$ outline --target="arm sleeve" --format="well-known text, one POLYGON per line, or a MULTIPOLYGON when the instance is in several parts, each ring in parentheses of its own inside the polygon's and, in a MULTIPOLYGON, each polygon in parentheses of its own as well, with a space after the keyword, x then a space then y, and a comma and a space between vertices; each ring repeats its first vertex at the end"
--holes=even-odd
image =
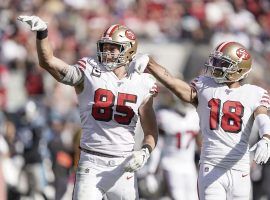
POLYGON ((67 70, 66 74, 62 80, 60 82, 68 85, 75 86, 81 83, 84 79, 84 74, 86 70, 87 61, 87 57, 86 57, 79 59, 76 64, 70 66, 67 70))
POLYGON ((75 86, 79 84, 83 81, 84 77, 84 73, 81 70, 77 65, 73 65, 75 66, 70 66, 67 71, 65 76, 64 77, 60 82, 68 85, 75 86))

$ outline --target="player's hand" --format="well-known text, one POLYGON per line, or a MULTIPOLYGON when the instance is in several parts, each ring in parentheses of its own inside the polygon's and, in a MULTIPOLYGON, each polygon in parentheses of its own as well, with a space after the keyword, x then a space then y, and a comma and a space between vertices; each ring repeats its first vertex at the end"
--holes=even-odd
POLYGON ((254 161, 258 164, 265 164, 268 160, 270 156, 270 140, 268 138, 264 137, 263 137, 252 147, 251 147, 249 151, 255 151, 254 161))
POLYGON ((138 151, 134 151, 130 158, 130 159, 125 166, 125 171, 128 172, 133 172, 141 168, 147 161, 150 156, 149 150, 146 148, 142 148, 142 149, 138 151))
POLYGON ((130 64, 130 66, 128 72, 130 74, 134 72, 136 72, 140 74, 144 72, 147 67, 149 61, 149 57, 148 54, 143 54, 137 53, 139 54, 136 54, 134 58, 130 64))
POLYGON ((25 23, 26 23, 31 27, 29 28, 33 31, 43 31, 47 29, 47 25, 46 22, 45 22, 37 16, 19 16, 17 19, 22 22, 25 23))

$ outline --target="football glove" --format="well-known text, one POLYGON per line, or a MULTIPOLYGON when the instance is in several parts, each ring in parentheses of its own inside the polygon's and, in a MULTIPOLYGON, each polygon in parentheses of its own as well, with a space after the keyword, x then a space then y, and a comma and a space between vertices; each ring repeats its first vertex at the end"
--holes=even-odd
POLYGON ((263 137, 252 147, 251 147, 249 151, 255 151, 254 161, 258 164, 265 164, 268 160, 270 156, 270 139, 266 138, 267 137, 263 137))
POLYGON ((128 69, 128 74, 130 74, 134 72, 137 72, 139 74, 143 73, 145 70, 149 61, 149 57, 148 54, 144 54, 138 53, 140 54, 136 54, 134 58, 130 64, 129 71, 128 69))
POLYGON ((134 172, 141 168, 143 166, 144 166, 150 156, 150 152, 149 152, 148 148, 142 148, 142 149, 138 151, 134 151, 129 160, 125 166, 125 171, 128 172, 134 172))
POLYGON ((19 16, 17 19, 22 22, 25 23, 26 23, 31 27, 29 28, 33 31, 43 31, 47 29, 47 25, 46 22, 45 22, 37 16, 19 16))

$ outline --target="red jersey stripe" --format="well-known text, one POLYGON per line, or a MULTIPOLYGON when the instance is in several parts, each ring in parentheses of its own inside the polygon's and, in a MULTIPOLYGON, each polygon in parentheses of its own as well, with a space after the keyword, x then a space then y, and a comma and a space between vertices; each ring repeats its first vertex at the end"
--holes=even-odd
POLYGON ((86 65, 79 60, 77 63, 78 65, 85 69, 86 67, 86 65))

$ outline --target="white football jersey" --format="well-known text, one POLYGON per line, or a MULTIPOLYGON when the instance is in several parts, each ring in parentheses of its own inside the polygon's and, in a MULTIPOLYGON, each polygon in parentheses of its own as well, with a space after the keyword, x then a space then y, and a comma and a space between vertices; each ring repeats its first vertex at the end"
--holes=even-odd
POLYGON ((84 73, 84 89, 82 93, 78 94, 79 108, 82 127, 81 147, 91 150, 111 155, 122 156, 126 155, 133 150, 134 143, 134 132, 138 118, 138 109, 144 100, 154 93, 152 89, 156 87, 155 80, 152 75, 143 73, 142 75, 135 73, 120 80, 112 71, 108 71, 93 58, 84 58, 80 60, 76 64, 84 73))
POLYGON ((203 142, 200 161, 206 163, 219 166, 225 168, 231 168, 237 170, 248 172, 250 167, 249 148, 248 144, 250 135, 254 120, 253 112, 255 111, 258 106, 264 106, 269 108, 269 96, 266 90, 254 85, 245 84, 237 88, 230 88, 225 84, 218 84, 212 78, 204 76, 199 76, 190 84, 197 90, 198 104, 197 110, 200 120, 200 125, 203 138, 203 142))
POLYGON ((186 114, 182 115, 176 111, 172 109, 167 108, 158 110, 156 116, 157 114, 157 120, 160 127, 164 132, 165 134, 163 138, 162 159, 163 167, 167 168, 176 167, 176 165, 179 171, 179 165, 192 164, 194 165, 195 146, 196 148, 195 139, 196 136, 199 132, 199 118, 197 113, 195 109, 187 106, 186 114))

